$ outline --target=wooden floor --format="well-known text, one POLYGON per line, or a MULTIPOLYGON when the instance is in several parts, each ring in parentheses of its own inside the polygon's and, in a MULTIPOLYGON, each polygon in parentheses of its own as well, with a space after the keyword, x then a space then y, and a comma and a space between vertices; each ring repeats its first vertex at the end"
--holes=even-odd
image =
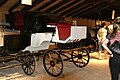
MULTIPOLYGON (((23 72, 21 67, 19 66, 7 69, 1 70, 0 71, 0 80, 110 80, 110 75, 108 63, 108 59, 98 60, 97 55, 99 53, 95 52, 94 53, 90 53, 90 57, 91 56, 89 64, 87 66, 83 68, 79 68, 77 67, 71 62, 64 61, 64 65, 62 74, 58 77, 53 77, 48 74, 47 73, 44 69, 42 62, 42 56, 41 58, 37 63, 36 69, 33 75, 29 76, 25 75, 25 73, 23 72)), ((104 57, 104 53, 102 56, 104 57)))

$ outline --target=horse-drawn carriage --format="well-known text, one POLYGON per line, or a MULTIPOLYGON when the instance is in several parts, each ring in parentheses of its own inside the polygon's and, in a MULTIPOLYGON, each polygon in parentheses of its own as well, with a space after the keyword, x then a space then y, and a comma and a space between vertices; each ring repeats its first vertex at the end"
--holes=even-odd
MULTIPOLYGON (((1 48, 0 62, 4 65, 3 66, 1 69, 7 68, 12 66, 6 66, 5 62, 12 61, 10 60, 15 60, 19 61, 22 66, 23 71, 28 75, 29 75, 33 74, 35 70, 35 66, 36 56, 39 56, 40 53, 44 54, 43 59, 43 64, 46 71, 46 72, 52 76, 58 76, 62 73, 63 69, 63 61, 71 61, 78 67, 85 67, 89 62, 89 51, 86 49, 88 48, 87 46, 83 46, 81 40, 86 38, 87 28, 86 26, 71 26, 70 24, 57 22, 58 23, 51 23, 45 27, 40 27, 41 25, 38 24, 39 22, 40 17, 38 15, 37 17, 38 19, 32 17, 32 19, 36 19, 34 20, 38 22, 34 22, 35 25, 32 25, 30 22, 30 15, 29 17, 27 13, 26 19, 28 19, 26 23, 25 27, 25 31, 19 34, 11 35, 4 35, 4 44, 1 48), (48 47, 52 44, 53 46, 57 46, 57 47, 49 49, 51 48, 48 47), (33 29, 30 25, 34 26, 37 28, 33 29), (28 26, 27 24, 31 24, 28 26)), ((17 65, 19 64, 14 64, 17 65)))

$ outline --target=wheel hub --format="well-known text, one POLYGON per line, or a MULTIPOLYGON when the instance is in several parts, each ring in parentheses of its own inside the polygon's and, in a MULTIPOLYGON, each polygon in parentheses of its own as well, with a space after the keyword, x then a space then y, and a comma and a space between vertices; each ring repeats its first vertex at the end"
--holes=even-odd
POLYGON ((50 64, 53 68, 55 66, 55 62, 54 61, 50 61, 50 64))
POLYGON ((78 59, 81 59, 82 57, 82 55, 80 54, 78 54, 78 59))

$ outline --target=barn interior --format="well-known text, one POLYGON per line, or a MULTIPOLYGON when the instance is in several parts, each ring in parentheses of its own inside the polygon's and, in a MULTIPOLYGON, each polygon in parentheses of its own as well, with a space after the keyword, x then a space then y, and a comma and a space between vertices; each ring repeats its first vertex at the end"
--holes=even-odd
MULTIPOLYGON (((91 59, 93 58, 92 63, 91 61, 90 66, 93 65, 92 68, 96 68, 93 66, 97 66, 96 69, 101 70, 97 68, 102 65, 103 66, 107 66, 107 69, 104 67, 102 68, 108 70, 108 72, 106 80, 110 80, 110 75, 108 65, 106 62, 108 62, 108 58, 100 61, 97 58, 98 45, 97 40, 97 32, 103 22, 105 22, 107 26, 113 23, 114 19, 119 16, 120 16, 120 1, 118 0, 0 0, 0 46, 4 46, 8 49, 12 51, 13 53, 20 50, 27 49, 25 50, 31 50, 35 48, 28 47, 26 48, 26 46, 39 44, 37 43, 32 43, 30 42, 36 40, 36 38, 37 37, 33 37, 31 41, 31 34, 49 32, 54 32, 56 31, 54 27, 56 25, 63 25, 64 31, 60 34, 66 35, 65 37, 69 35, 65 29, 64 26, 68 29, 69 25, 73 27, 83 27, 81 28, 76 28, 71 32, 77 34, 79 36, 73 35, 69 37, 75 38, 82 35, 82 38, 87 38, 85 39, 81 39, 80 41, 86 49, 86 45, 89 52, 90 53, 96 53, 94 54, 89 54, 93 57, 90 57, 91 59), (26 1, 30 3, 30 4, 22 2, 26 1), (100 62, 100 64, 96 65, 98 63, 93 63, 95 62, 100 62), (77 30, 78 32, 80 31, 82 33, 77 33, 77 30), (80 29, 82 30, 78 30, 79 29, 80 29)), ((42 79, 50 78, 50 80, 58 79, 58 80, 62 79, 67 80, 71 78, 71 80, 73 79, 77 79, 80 77, 76 75, 78 77, 74 78, 72 77, 76 77, 74 75, 66 78, 51 78, 47 76, 46 76, 42 79)), ((63 38, 60 40, 56 39, 52 41, 57 42, 55 41, 66 43, 67 41, 68 40, 68 42, 72 41, 79 41, 79 39, 71 40, 73 39, 61 41, 67 38, 63 38)), ((69 46, 74 46, 70 44, 68 43, 67 45, 68 46, 64 45, 58 44, 61 49, 66 48, 70 49, 69 48, 69 46)), ((87 69, 90 73, 92 70, 88 65, 87 69), (91 71, 88 70, 89 68, 91 71)), ((56 48, 56 46, 53 46, 53 44, 48 48, 56 48)), ((81 71, 81 73, 85 74, 88 72, 86 71, 81 71)), ((51 41, 51 37, 50 40, 47 36, 43 36, 49 39, 49 43, 51 41)), ((96 78, 92 78, 88 80, 96 80, 96 78)), ((68 68, 70 65, 65 62, 68 68)), ((82 77, 83 79, 80 80, 87 80, 86 78, 82 77)), ((101 76, 98 76, 99 80, 101 80, 101 76)), ((41 49, 44 49, 43 46, 40 46, 41 49)), ((75 45, 82 45, 77 43, 76 43, 75 45)), ((0 77, 0 79, 5 79, 2 77, 0 77)), ((102 72, 104 75, 104 71, 103 69, 102 72)), ((43 35, 37 35, 38 38, 38 36, 42 36, 43 35)), ((53 39, 57 37, 56 36, 52 38, 53 39)), ((49 44, 46 41, 45 44, 49 44)), ((46 75, 43 70, 43 72, 42 73, 46 75)), ((97 73, 101 75, 101 72, 97 73)), ((6 51, 5 53, 8 55, 6 51)), ((26 76, 22 76, 25 77, 26 80, 26 76)), ((77 46, 75 46, 75 47, 79 47, 77 46)), ((40 63, 42 63, 41 60, 40 63)), ((37 66, 40 67, 40 66, 41 65, 37 66)), ((93 75, 92 75, 92 76, 96 77, 93 75)), ((15 80, 17 80, 16 77, 15 80)), ((50 35, 52 34, 47 34, 50 35)), ((38 39, 41 40, 43 39, 38 39)))

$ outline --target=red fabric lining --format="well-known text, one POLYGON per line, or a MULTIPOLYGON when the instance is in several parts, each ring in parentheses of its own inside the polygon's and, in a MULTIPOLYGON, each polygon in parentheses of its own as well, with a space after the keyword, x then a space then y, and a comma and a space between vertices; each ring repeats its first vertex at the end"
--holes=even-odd
POLYGON ((71 30, 71 25, 67 23, 58 23, 57 27, 58 29, 59 40, 65 40, 70 36, 71 30))
POLYGON ((22 13, 20 12, 16 12, 15 15, 15 24, 14 29, 22 31, 24 30, 24 18, 22 13))

